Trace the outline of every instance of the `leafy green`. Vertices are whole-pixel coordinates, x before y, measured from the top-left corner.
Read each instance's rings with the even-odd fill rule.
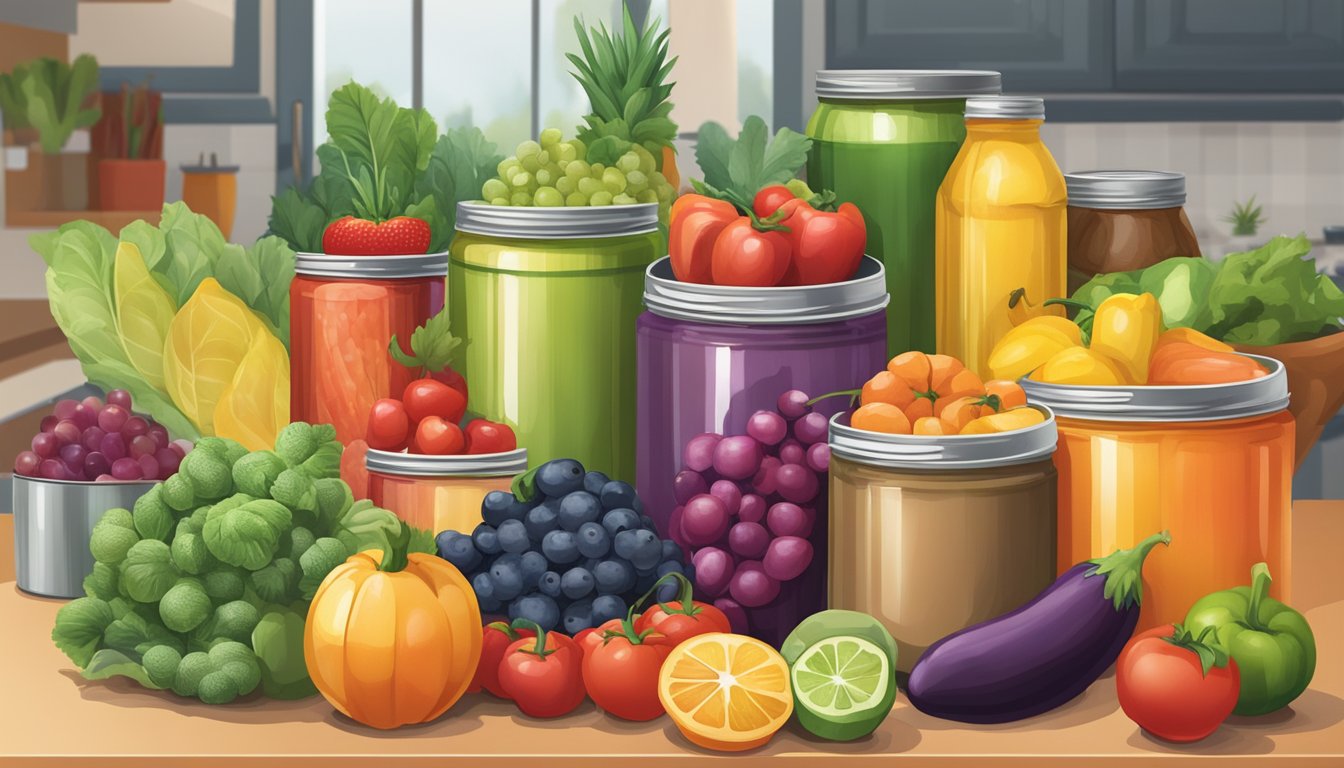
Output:
[[[238,507],[221,511],[218,506],[209,513],[204,530],[206,546],[214,556],[223,562],[250,570],[257,570],[266,566],[275,554],[281,533],[289,528],[292,518],[290,510],[281,503],[267,499],[250,501]]]
[[[186,578],[180,580],[163,595],[159,604],[160,615],[165,626],[174,631],[184,633],[189,632],[210,618],[212,612],[210,599],[200,582],[192,578]]]
[[[780,128],[770,142],[767,127],[761,118],[753,115],[745,121],[737,139],[731,139],[721,124],[708,121],[699,128],[695,157],[704,175],[704,181],[696,183],[697,189],[713,196],[729,199],[748,208],[756,193],[765,186],[785,183],[794,178],[806,162],[811,143],[809,138],[788,128]]]
[[[282,609],[268,612],[261,619],[252,633],[252,645],[260,664],[263,689],[268,697],[279,699],[298,699],[311,695],[317,691],[308,675],[303,653],[304,617],[293,610]]]
[[[337,566],[346,560],[353,553],[338,538],[324,537],[316,540],[299,558],[302,575],[299,584],[299,589],[305,599],[311,599],[326,576]]]
[[[107,602],[93,597],[75,599],[61,607],[57,614],[52,633],[54,644],[77,665],[83,667],[88,664],[107,627],[114,621],[113,611]]]
[[[83,677],[90,680],[101,680],[119,676],[131,679],[146,688],[159,689],[166,687],[155,682],[142,664],[126,654],[111,648],[97,651],[82,672]]]
[[[356,553],[374,549],[389,553],[393,550],[393,544],[401,534],[401,520],[393,513],[374,505],[372,501],[366,499],[355,502],[340,520],[335,536],[349,552]]]
[[[454,234],[457,203],[478,199],[483,182],[492,177],[503,158],[496,150],[496,145],[486,139],[479,129],[472,127],[460,127],[447,130],[435,143],[426,168],[415,180],[415,194],[427,208],[426,218],[431,226],[431,251],[446,251]],[[408,209],[406,215],[416,215]]]
[[[125,588],[129,597],[141,603],[154,603],[160,600],[176,582],[180,574],[173,562],[169,545],[154,539],[147,539],[138,542],[130,548],[120,566],[120,582]]]
[[[1211,319],[1212,310],[1205,298],[1217,272],[1213,263],[1201,257],[1180,257],[1167,259],[1141,271],[1138,281],[1140,292],[1148,292],[1158,297],[1166,327],[1207,327]]]
[[[98,65],[93,56],[84,53],[70,63],[53,58],[42,58],[32,61],[22,71],[22,79],[17,81],[26,115],[21,120],[37,129],[43,152],[50,154],[58,153],[76,129],[92,127],[101,116],[101,110],[95,106],[86,106],[98,88]]]
[[[409,368],[419,368],[426,374],[441,371],[448,367],[461,340],[451,334],[448,309],[446,307],[413,331],[410,338],[411,355],[405,354],[395,334],[391,338],[388,348],[389,354],[399,363]]]

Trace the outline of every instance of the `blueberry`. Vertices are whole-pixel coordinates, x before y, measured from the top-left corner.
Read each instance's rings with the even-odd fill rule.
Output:
[[[492,564],[489,573],[495,598],[502,601],[510,601],[517,597],[523,590],[523,576],[519,564],[501,557]]]
[[[626,530],[633,530],[641,527],[639,517],[633,510],[626,508],[616,508],[606,512],[601,521],[609,536],[614,537],[620,532]]]
[[[497,537],[500,548],[505,552],[521,554],[530,548],[529,535],[524,523],[516,520],[506,520],[497,528]]]
[[[662,561],[675,561],[682,564],[685,560],[685,554],[679,545],[674,541],[670,539],[664,539],[661,543],[661,555],[660,557]]]
[[[644,517],[645,510],[645,506],[641,498],[637,494],[633,500],[631,507],[634,511]]]
[[[599,626],[604,622],[614,618],[622,618],[626,616],[627,610],[626,602],[616,595],[600,595],[592,600],[591,617],[594,626]]]
[[[635,502],[636,496],[634,488],[624,481],[612,480],[604,485],[600,494],[600,499],[603,507],[609,510],[619,508],[632,508]]]
[[[439,556],[453,565],[465,574],[471,572],[481,565],[483,558],[470,537],[457,531],[442,531],[436,538],[436,543]]]
[[[609,480],[607,475],[598,471],[588,471],[584,477],[583,486],[584,490],[595,497],[601,494],[602,489]]]
[[[497,535],[496,529],[488,524],[482,523],[475,528],[471,537],[476,549],[485,555],[494,555],[502,551]]]
[[[639,517],[640,521],[641,527],[647,530],[656,532],[657,530],[656,524],[651,516],[641,514]]]
[[[595,580],[592,572],[585,568],[575,567],[566,571],[561,578],[561,590],[565,597],[574,600],[584,598],[594,590]]]
[[[670,580],[659,587],[656,597],[658,602],[669,602],[676,599],[680,591],[680,581]],[[660,564],[656,571],[656,577],[661,578],[672,572],[682,573],[682,567],[680,563],[675,561],[667,561]]]
[[[630,561],[639,545],[638,535],[647,532],[638,530],[625,530],[616,534],[613,539],[613,551],[620,557]]]
[[[527,512],[540,504],[543,499],[539,496],[529,501],[515,500],[511,503],[505,515],[506,519],[511,519],[524,520]]]
[[[637,574],[633,587],[633,591],[640,595],[648,592],[656,582],[658,577],[655,570],[650,570]]]
[[[538,588],[541,593],[553,597],[559,597],[562,593],[561,586],[562,580],[560,574],[554,571],[546,571],[540,577],[538,581]]]
[[[579,490],[583,487],[585,472],[583,466],[577,461],[570,459],[557,459],[545,463],[540,466],[535,476],[536,488],[548,497],[555,498],[562,497],[567,494]]]
[[[586,569],[590,571],[594,570],[596,567],[605,557],[588,557],[580,564]]]
[[[597,589],[600,594],[624,594],[635,587],[636,575],[632,566],[627,562],[617,559],[607,559],[599,563],[593,571],[593,575]]]
[[[606,531],[600,524],[593,522],[586,522],[578,530],[576,535],[579,553],[583,556],[600,558],[607,555],[611,546],[611,538]]]
[[[494,589],[492,580],[487,572],[477,573],[472,579],[471,583],[477,597],[478,601],[494,600]]]
[[[478,597],[478,606],[481,613],[484,616],[491,614],[497,614],[504,607],[501,602],[493,598],[482,598]]]
[[[602,515],[601,505],[597,497],[585,491],[576,491],[565,496],[561,501],[558,516],[560,525],[565,531],[576,532],[584,523],[597,521]]]
[[[509,512],[515,501],[511,493],[496,490],[488,493],[484,498],[481,505],[482,520],[491,525],[498,527],[503,521],[510,519]]]
[[[694,565],[690,563],[687,563],[682,565],[683,573],[690,582],[695,583],[695,569]]]
[[[532,541],[539,543],[547,533],[558,528],[558,518],[555,507],[549,502],[533,508],[527,512],[524,523],[528,535]]]
[[[551,631],[559,625],[561,616],[559,607],[551,597],[540,594],[529,594],[515,601],[510,605],[508,615],[512,621],[520,618],[532,621],[539,625],[543,631]]]
[[[535,589],[542,574],[548,570],[548,564],[545,557],[541,552],[529,551],[522,554],[520,560],[520,568],[525,589]]]
[[[572,635],[594,626],[592,619],[592,600],[583,599],[570,604],[563,612],[563,626],[566,633]]]
[[[661,560],[662,550],[662,545],[656,534],[650,530],[641,530],[633,532],[637,541],[632,555],[628,558],[636,568],[641,570],[655,568]]]
[[[567,565],[576,561],[581,557],[574,534],[564,530],[557,530],[548,532],[543,539],[541,547],[546,559],[557,565]]]

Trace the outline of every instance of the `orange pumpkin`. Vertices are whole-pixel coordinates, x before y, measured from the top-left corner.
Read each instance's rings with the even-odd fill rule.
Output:
[[[985,395],[985,387],[980,378],[954,357],[939,354],[929,355],[915,350],[898,355],[890,360],[885,371],[878,372],[861,389],[860,404],[883,403],[890,404],[901,410],[909,422],[913,423],[922,418],[940,415],[945,406],[958,398]]]
[[[433,720],[450,708],[467,690],[479,662],[482,644],[481,618],[475,593],[465,577],[450,563],[428,554],[411,553],[403,571],[381,571],[382,551],[369,550],[352,556],[329,573],[310,604],[305,630],[305,659],[308,672],[319,691],[336,709],[359,722],[382,730]]]

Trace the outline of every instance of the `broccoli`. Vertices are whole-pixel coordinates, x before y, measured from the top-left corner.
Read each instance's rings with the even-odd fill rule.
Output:
[[[216,705],[227,704],[237,697],[239,691],[237,683],[232,677],[222,670],[218,670],[209,673],[200,680],[197,691],[202,702],[208,704]]]
[[[220,567],[201,575],[202,584],[208,596],[216,603],[225,603],[239,599],[244,595],[245,583],[242,575],[238,570],[228,567]]]
[[[341,541],[335,538],[325,537],[316,540],[299,559],[302,576],[299,583],[299,587],[305,599],[311,599],[322,582],[330,571],[349,557],[351,553]]]
[[[253,588],[261,599],[267,602],[278,603],[289,602],[290,592],[297,583],[299,575],[299,567],[292,559],[282,557],[275,560],[269,565],[252,573],[250,580]]]
[[[337,520],[353,505],[354,501],[352,493],[348,485],[342,480],[338,478],[325,478],[314,481],[317,494],[317,513],[319,520],[320,531],[327,532],[333,530]]]
[[[156,485],[138,499],[134,505],[132,515],[135,528],[141,538],[166,541],[174,526],[174,517],[171,511],[161,498],[161,486]]]
[[[189,574],[198,575],[210,570],[215,566],[215,560],[210,554],[201,536],[194,532],[188,531],[178,533],[170,547],[173,563],[182,571]]]
[[[81,668],[86,666],[96,650],[104,632],[115,619],[115,615],[109,603],[96,598],[85,597],[74,600],[59,608],[52,633],[52,638],[57,647]]]
[[[311,547],[315,540],[315,536],[308,528],[301,526],[296,526],[290,531],[288,549],[286,556],[297,562],[310,546]]]
[[[174,648],[168,645],[158,645],[147,650],[143,655],[142,663],[149,678],[152,683],[162,688],[170,687],[175,680],[178,668],[182,660],[182,655]]]
[[[321,445],[329,439],[320,433],[318,427],[302,422],[295,422],[285,427],[276,438],[275,452],[291,467],[300,465],[315,453]]]
[[[199,451],[209,454],[217,458],[230,467],[248,453],[247,449],[237,442],[229,438],[207,437],[197,441],[192,453]]]
[[[244,456],[233,465],[231,474],[235,485],[239,490],[254,497],[262,498],[271,496],[271,487],[288,465],[273,451],[255,451]]]
[[[113,524],[99,524],[93,529],[89,543],[90,551],[96,561],[112,565],[121,563],[135,544],[141,540],[134,529]],[[112,510],[122,512],[126,510]],[[130,513],[126,512],[128,518]]]
[[[183,459],[177,474],[186,477],[190,484],[197,500],[216,500],[224,498],[233,492],[233,480],[229,464],[211,452],[197,449],[191,452]]]
[[[214,671],[214,665],[209,658],[206,652],[197,651],[187,654],[178,665],[171,689],[180,696],[196,696],[202,679]]]
[[[281,533],[288,531],[292,524],[292,514],[284,505],[271,500],[260,499],[221,511],[219,504],[209,513],[203,534],[205,542],[212,555],[228,564],[257,571],[270,563],[277,549]]]
[[[179,471],[166,479],[161,486],[161,498],[170,508],[178,512],[186,512],[196,507],[196,496],[193,484],[183,472]]]
[[[298,470],[314,480],[338,478],[340,471],[340,464],[344,448],[342,444],[332,440],[322,445],[310,457],[297,467]]]
[[[185,578],[180,580],[165,593],[159,603],[159,614],[165,626],[176,632],[189,632],[211,617],[211,601],[200,582],[194,579]]]
[[[117,582],[118,574],[116,568],[104,562],[96,562],[91,572],[83,581],[83,586],[85,593],[88,597],[95,597],[105,600],[111,600],[117,596]]]
[[[94,528],[106,525],[119,527],[134,531],[134,524],[132,515],[130,511],[123,508],[114,508],[106,511],[100,518]]]
[[[228,675],[236,683],[238,695],[245,695],[255,689],[260,682],[261,674],[257,657],[250,646],[244,643],[227,641],[214,645],[207,654],[216,669]]]
[[[316,509],[317,499],[316,487],[312,478],[295,469],[285,469],[275,480],[271,488],[271,498],[281,503],[295,511],[306,511],[311,512]]]
[[[169,545],[154,539],[148,539],[137,542],[130,548],[121,564],[119,585],[124,587],[128,596],[140,603],[154,603],[159,601],[178,579],[179,573],[173,563]]]
[[[213,628],[215,636],[243,643],[250,642],[251,635],[260,618],[259,610],[250,603],[243,600],[234,600],[216,607],[213,618]]]

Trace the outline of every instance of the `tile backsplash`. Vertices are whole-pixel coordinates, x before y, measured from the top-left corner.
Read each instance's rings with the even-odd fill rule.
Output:
[[[1210,123],[1051,123],[1047,120],[1041,134],[1062,170],[1135,169],[1182,171],[1187,177],[1186,211],[1205,248],[1228,238],[1231,226],[1222,221],[1235,204],[1255,195],[1268,220],[1261,233],[1305,234],[1314,241],[1322,239],[1322,226],[1344,223],[1344,122]]]

